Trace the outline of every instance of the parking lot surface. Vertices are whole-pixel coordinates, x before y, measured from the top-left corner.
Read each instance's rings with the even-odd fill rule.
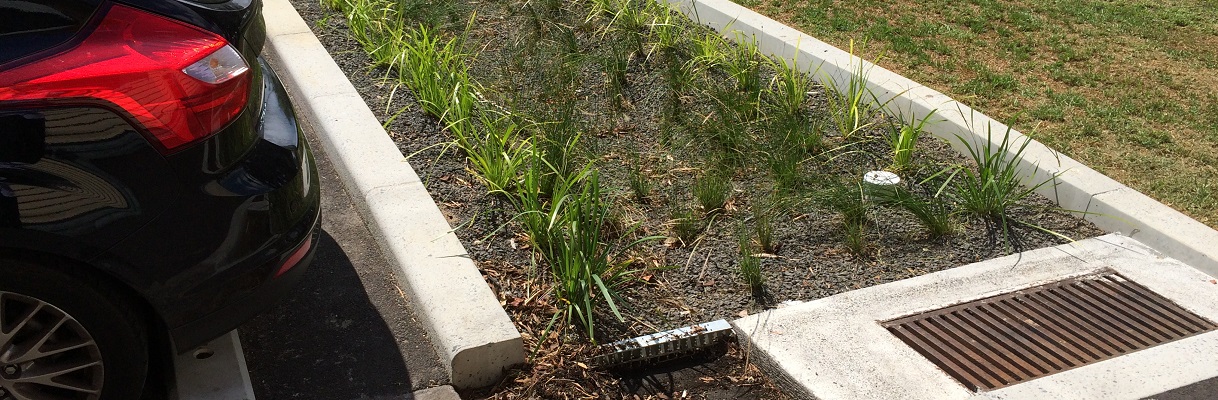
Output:
[[[440,363],[425,330],[412,311],[396,281],[394,269],[387,263],[332,166],[306,125],[318,164],[322,189],[322,229],[315,260],[297,289],[271,309],[248,322],[239,329],[255,393],[258,399],[408,399],[413,391],[449,384],[446,372]]]

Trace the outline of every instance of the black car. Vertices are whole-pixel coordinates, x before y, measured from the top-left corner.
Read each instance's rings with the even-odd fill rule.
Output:
[[[167,349],[183,354],[231,330],[268,306],[293,285],[312,258],[319,220],[319,185],[314,163],[282,85],[259,56],[266,35],[259,0],[0,0],[0,399],[139,399],[153,356]]]

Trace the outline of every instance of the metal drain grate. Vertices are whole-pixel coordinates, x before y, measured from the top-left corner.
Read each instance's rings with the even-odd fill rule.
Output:
[[[970,389],[976,391],[992,390],[1118,356],[1216,329],[1216,325],[1176,305],[1167,299],[1113,272],[1107,272],[1049,284],[898,319],[882,323],[887,329]]]

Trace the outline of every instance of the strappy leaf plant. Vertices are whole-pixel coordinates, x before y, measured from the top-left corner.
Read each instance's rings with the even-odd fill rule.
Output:
[[[521,169],[526,166],[533,155],[531,142],[521,134],[521,130],[517,123],[507,116],[501,116],[497,118],[490,117],[488,113],[484,113],[479,124],[481,131],[476,140],[466,140],[467,146],[463,148],[478,177],[484,181],[490,191],[506,193],[515,188]]]
[[[767,93],[767,98],[771,106],[779,112],[788,116],[796,116],[801,115],[801,111],[805,104],[815,84],[814,80],[807,74],[803,73],[799,68],[797,63],[783,58],[768,59],[771,67],[776,73],[770,83]]]
[[[834,84],[832,78],[825,76],[825,86],[830,90],[826,98],[828,102],[830,116],[842,137],[849,140],[854,138],[860,133],[873,125],[876,109],[872,106],[881,107],[874,95],[867,86],[867,71],[865,67],[866,63],[859,58],[845,88],[840,88]],[[854,44],[852,40],[850,47],[850,54],[854,55]]]
[[[912,166],[917,142],[924,132],[925,125],[934,115],[936,111],[932,111],[919,120],[912,116],[911,119],[906,125],[902,119],[901,123],[890,126],[888,140],[892,153],[892,162],[889,168],[892,172],[899,173],[909,170]]]
[[[956,177],[957,182],[955,195],[960,207],[966,212],[978,217],[1001,223],[1004,227],[1008,226],[1010,208],[1033,194],[1038,189],[1053,182],[1056,176],[1052,176],[1039,180],[1034,176],[1029,177],[1029,183],[1025,185],[1021,183],[1019,165],[1021,159],[1031,140],[1027,138],[1019,139],[1012,137],[1012,129],[1008,127],[1004,133],[1000,142],[994,143],[991,127],[987,127],[986,142],[979,144],[958,136],[976,165],[976,170],[963,167]]]

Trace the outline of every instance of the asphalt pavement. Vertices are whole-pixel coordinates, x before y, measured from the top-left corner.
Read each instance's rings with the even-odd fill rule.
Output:
[[[322,190],[322,231],[314,261],[297,289],[271,309],[248,322],[239,329],[256,397],[263,400],[294,399],[412,399],[415,391],[449,384],[448,377],[434,350],[426,332],[397,284],[393,269],[384,258],[340,179],[310,130],[306,128],[318,165]]]

